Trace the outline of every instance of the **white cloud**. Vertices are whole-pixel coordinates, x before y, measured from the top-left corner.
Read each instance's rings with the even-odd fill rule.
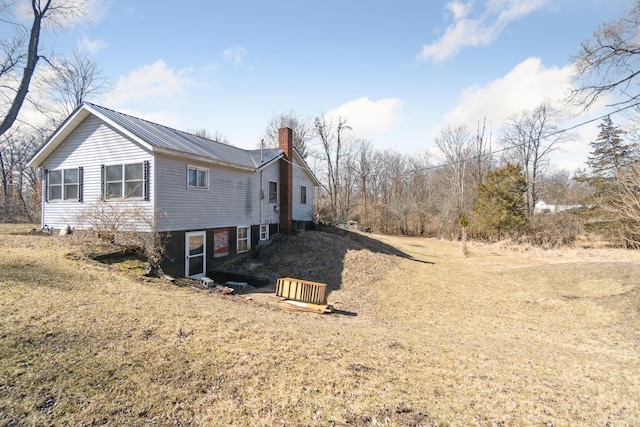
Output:
[[[185,76],[189,73],[189,69],[175,70],[167,67],[163,60],[158,60],[150,65],[146,65],[130,72],[127,76],[120,76],[116,84],[113,92],[108,93],[105,97],[109,105],[122,105],[129,102],[163,100],[168,100],[184,94],[191,81]]]
[[[88,53],[92,55],[95,55],[109,46],[109,44],[103,40],[99,39],[91,40],[86,35],[77,41],[77,44],[79,49]]]
[[[479,121],[486,120],[495,140],[500,129],[510,117],[525,110],[532,110],[544,102],[548,102],[557,107],[565,109],[563,117],[574,117],[557,125],[562,129],[567,129],[600,115],[612,99],[607,96],[603,97],[586,113],[578,106],[571,106],[564,102],[569,92],[573,87],[571,81],[573,70],[572,66],[558,67],[544,67],[539,58],[532,57],[518,64],[504,77],[489,82],[483,86],[475,86],[465,89],[460,95],[458,105],[455,109],[445,114],[443,123],[429,130],[429,137],[432,141],[445,126],[466,125],[473,130]],[[589,142],[596,138],[598,121],[574,128],[570,133],[576,137],[573,141],[563,143],[560,150],[554,154],[554,163],[558,168],[572,171],[584,163],[591,148]]]
[[[531,110],[546,101],[553,103],[564,99],[569,93],[572,68],[568,66],[562,68],[554,67],[544,67],[539,58],[532,57],[518,64],[504,77],[492,81],[483,87],[475,86],[465,89],[460,96],[458,106],[452,111],[445,115],[443,125],[431,130],[430,136],[436,136],[442,127],[448,125],[472,124],[486,117],[494,129],[503,125],[510,116],[524,110]]]
[[[475,18],[469,18],[473,2],[464,3],[459,1],[451,1],[445,7],[453,14],[453,23],[449,25],[440,39],[424,46],[418,55],[418,59],[422,61],[432,61],[436,63],[442,62],[454,56],[465,47],[487,46],[497,39],[506,27],[512,22],[544,6],[550,0],[487,0],[483,12]]]
[[[401,111],[405,101],[398,98],[389,98],[373,101],[367,97],[363,97],[345,103],[333,110],[326,113],[325,116],[331,119],[341,117],[347,121],[347,125],[351,127],[357,137],[362,138],[369,139],[388,131],[401,120]]]
[[[470,11],[472,7],[472,2],[465,3],[458,1],[453,1],[444,6],[446,9],[450,10],[453,15],[455,21],[462,19],[467,16]]]
[[[236,65],[241,64],[248,54],[247,50],[244,47],[237,45],[234,46],[229,48],[224,51],[223,55],[225,59],[231,61]]]

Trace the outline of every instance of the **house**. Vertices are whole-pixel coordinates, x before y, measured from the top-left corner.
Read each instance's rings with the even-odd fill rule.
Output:
[[[553,204],[547,203],[542,200],[538,200],[535,205],[534,211],[539,214],[552,213],[556,213],[568,211],[582,209],[590,206],[578,204]]]
[[[76,110],[53,134],[32,158],[28,166],[42,168],[43,184],[42,225],[55,230],[68,226],[79,230],[92,228],[102,215],[112,215],[106,220],[117,222],[119,226],[143,232],[158,232],[165,236],[168,259],[161,265],[168,274],[196,278],[205,276],[216,264],[237,254],[246,252],[277,233],[289,233],[306,228],[313,220],[314,188],[320,184],[293,145],[292,130],[284,127],[279,133],[279,149],[246,150],[170,128],[93,104],[85,103]]]

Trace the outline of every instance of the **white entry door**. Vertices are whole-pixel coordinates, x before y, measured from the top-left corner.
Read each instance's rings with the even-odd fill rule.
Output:
[[[187,232],[185,235],[185,277],[197,278],[204,277],[206,272],[206,234],[203,230],[196,232]]]

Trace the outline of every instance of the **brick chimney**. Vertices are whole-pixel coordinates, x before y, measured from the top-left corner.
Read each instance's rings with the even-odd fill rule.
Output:
[[[280,232],[284,234],[292,234],[293,230],[293,185],[292,181],[293,177],[293,133],[291,128],[279,128],[279,149],[284,152],[284,158],[279,159],[280,201]]]

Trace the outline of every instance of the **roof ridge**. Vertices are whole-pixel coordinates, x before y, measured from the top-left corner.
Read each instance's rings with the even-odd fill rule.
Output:
[[[198,138],[211,142],[223,145],[245,151],[248,151],[233,145],[232,144],[214,140],[209,138],[185,131],[172,127],[162,124],[154,122],[150,120],[122,112],[117,110],[93,103],[84,101],[84,104],[113,112],[114,113],[131,118],[137,120],[145,122],[152,125],[162,127],[168,130]]]

